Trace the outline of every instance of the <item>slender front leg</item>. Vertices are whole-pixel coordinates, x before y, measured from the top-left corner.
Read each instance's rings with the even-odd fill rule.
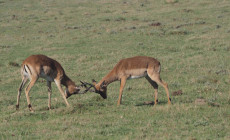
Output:
[[[30,82],[25,91],[28,105],[29,110],[32,112],[34,112],[34,110],[32,108],[30,101],[29,94],[30,90],[35,83],[37,81],[38,77],[33,77]]]
[[[124,87],[126,83],[127,78],[126,77],[122,77],[120,81],[120,85],[119,98],[117,103],[118,107],[121,103],[122,98],[122,94]]]
[[[69,104],[67,100],[63,89],[62,89],[60,80],[55,80],[55,82],[64,100],[67,106],[68,108],[69,106]]]
[[[27,77],[23,77],[22,80],[22,81],[18,90],[17,100],[16,109],[17,111],[19,108],[19,102],[21,94],[21,92],[24,86],[28,79]]]
[[[50,111],[51,107],[51,93],[52,95],[51,82],[49,81],[47,81],[48,91],[48,108]]]

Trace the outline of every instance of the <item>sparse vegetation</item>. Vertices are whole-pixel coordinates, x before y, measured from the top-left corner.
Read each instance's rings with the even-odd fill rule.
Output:
[[[0,0],[0,89],[1,93],[0,102],[0,139],[137,139],[230,139],[230,56],[230,8],[230,0],[198,0],[194,1],[184,0],[147,1],[129,0],[99,0],[95,1],[87,0],[49,1],[13,0]],[[91,79],[100,80],[120,59],[140,55],[155,57],[161,62],[162,68],[161,76],[169,85],[169,91],[178,96],[171,96],[173,105],[168,106],[164,89],[159,86],[159,102],[158,106],[153,106],[154,96],[154,90],[145,79],[129,80],[126,85],[123,96],[123,102],[120,108],[116,106],[119,88],[119,81],[108,86],[108,100],[103,100],[98,94],[90,93],[83,95],[71,96],[68,100],[72,107],[67,109],[57,87],[53,84],[52,105],[53,110],[47,111],[48,97],[46,82],[37,82],[32,89],[30,98],[36,113],[29,113],[24,92],[22,94],[19,112],[15,109],[18,88],[21,80],[19,67],[23,60],[31,54],[43,54],[55,59],[61,63],[67,73],[78,85],[80,80],[91,82]]]

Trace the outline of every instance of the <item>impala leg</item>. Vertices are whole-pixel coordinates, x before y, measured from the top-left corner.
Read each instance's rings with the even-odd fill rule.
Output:
[[[29,94],[30,90],[32,87],[36,82],[38,78],[39,77],[34,77],[32,78],[31,79],[31,80],[25,91],[28,105],[30,111],[33,112],[35,111],[33,110],[30,102]]]
[[[69,106],[69,104],[67,100],[63,89],[62,89],[60,80],[55,80],[55,82],[64,100],[67,106],[68,108]]]
[[[158,102],[158,96],[157,98],[158,94],[158,84],[154,81],[148,76],[146,78],[150,84],[151,84],[154,89],[155,99],[154,104],[155,106]]]
[[[27,82],[28,78],[29,77],[24,77],[23,76],[22,81],[18,90],[17,100],[16,109],[17,111],[19,108],[19,99],[20,101],[21,92],[24,87],[26,82]]]
[[[164,87],[167,95],[168,100],[168,104],[171,104],[171,99],[169,95],[169,93],[168,84],[160,79],[159,79],[158,83]]]
[[[126,83],[127,78],[125,77],[123,78],[121,78],[120,85],[119,98],[117,103],[118,107],[121,103],[122,99],[122,93]]]
[[[49,81],[47,81],[48,91],[48,108],[50,111],[51,107],[51,93],[52,95],[51,82]]]
[[[168,83],[167,85],[167,83],[163,81],[159,78],[160,79],[156,80],[157,83],[164,87],[165,90],[167,95],[168,100],[168,104],[171,104],[171,99],[169,95]]]
[[[166,92],[168,100],[168,104],[171,104],[171,100],[169,96],[169,92],[168,85],[167,83],[162,81],[160,77],[160,74],[155,72],[152,70],[151,71],[147,71],[149,77],[159,85],[163,86]]]

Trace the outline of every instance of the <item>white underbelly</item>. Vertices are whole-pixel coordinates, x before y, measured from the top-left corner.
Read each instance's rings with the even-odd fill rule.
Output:
[[[128,79],[134,79],[141,78],[146,76],[146,74],[137,76],[134,75],[129,77]]]

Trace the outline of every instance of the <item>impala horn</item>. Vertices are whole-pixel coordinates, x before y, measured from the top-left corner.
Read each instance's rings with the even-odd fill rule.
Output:
[[[79,94],[83,94],[89,91],[93,86],[94,85],[90,85],[91,84],[87,83],[80,81],[82,84],[79,86],[87,88],[82,92],[77,93]],[[89,85],[91,86],[87,87],[87,84]]]
[[[79,81],[83,84],[79,85],[88,89],[85,90],[96,93],[95,90],[95,86],[92,84],[87,82]],[[90,90],[90,88],[92,88],[93,86],[94,90]],[[91,86],[88,88],[87,85]],[[97,94],[98,94],[98,93],[97,92]]]

